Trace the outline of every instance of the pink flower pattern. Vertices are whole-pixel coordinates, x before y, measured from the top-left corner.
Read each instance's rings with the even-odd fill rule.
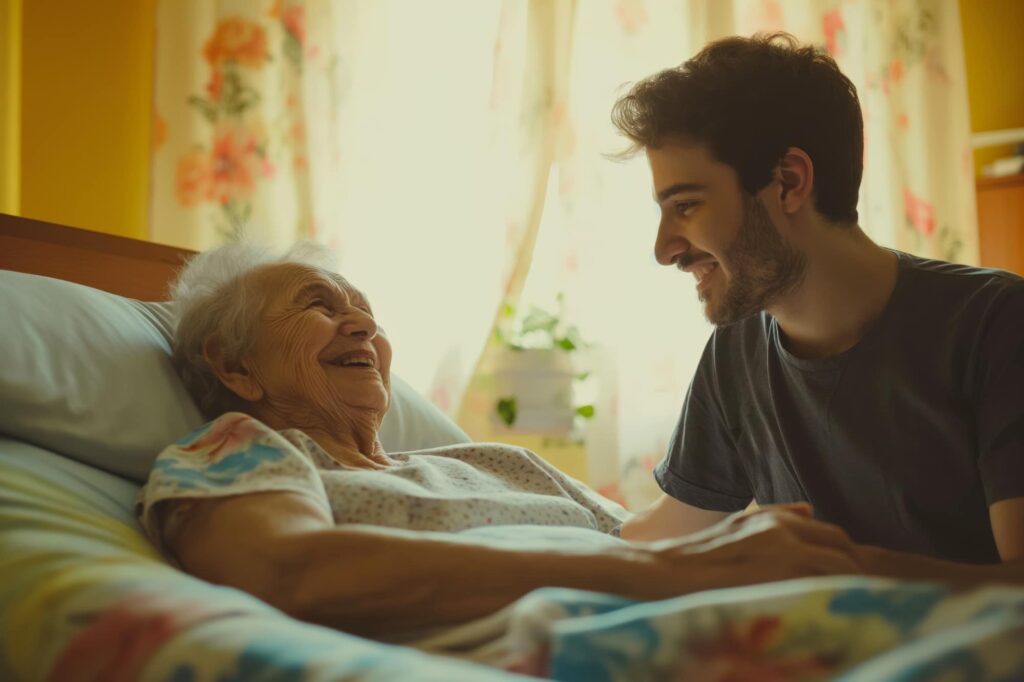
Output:
[[[836,663],[820,656],[814,655],[785,654],[775,650],[774,646],[786,633],[782,616],[762,616],[745,623],[731,623],[713,640],[694,646],[695,657],[676,673],[676,679],[682,682],[786,682],[808,679],[822,679],[834,670]]]
[[[926,237],[930,236],[934,233],[936,224],[934,207],[931,203],[914,194],[909,188],[905,187],[903,191],[904,210],[908,223],[920,234]]]
[[[846,28],[842,12],[840,8],[835,8],[824,13],[823,18],[823,29],[826,41],[826,48],[830,55],[835,57],[840,55],[845,44]]]
[[[232,612],[191,598],[183,598],[179,595],[143,593],[125,596],[105,610],[92,614],[87,614],[88,624],[74,636],[59,654],[47,678],[48,682],[136,682],[149,660],[164,643],[185,628],[215,616]]]
[[[212,462],[219,458],[224,451],[231,452],[237,451],[240,445],[250,442],[263,432],[258,422],[247,415],[239,413],[231,413],[215,421],[211,428],[187,445],[181,448],[187,452],[195,452],[206,449],[206,462]]]

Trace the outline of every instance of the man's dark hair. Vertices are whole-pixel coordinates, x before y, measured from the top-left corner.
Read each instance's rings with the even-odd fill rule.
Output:
[[[771,182],[772,173],[790,146],[804,150],[814,163],[814,198],[817,211],[836,223],[856,223],[858,194],[863,170],[863,121],[856,89],[831,57],[809,46],[799,46],[795,38],[787,33],[757,34],[751,38],[731,37],[708,44],[700,53],[677,68],[666,69],[638,83],[613,106],[612,119],[617,128],[634,143],[627,154],[659,146],[676,136],[706,145],[717,160],[736,169],[743,188],[752,195]]]

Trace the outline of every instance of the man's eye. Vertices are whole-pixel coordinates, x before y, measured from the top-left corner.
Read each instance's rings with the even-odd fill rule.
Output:
[[[318,307],[326,309],[330,309],[329,303],[324,299],[320,298],[316,298],[311,301],[307,307],[307,309]]]
[[[698,206],[699,202],[695,201],[689,201],[687,202],[678,202],[675,204],[675,208],[677,215],[685,216],[690,214],[694,208]]]

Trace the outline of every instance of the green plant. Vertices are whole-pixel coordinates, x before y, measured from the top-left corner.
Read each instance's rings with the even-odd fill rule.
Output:
[[[495,337],[502,345],[515,352],[530,350],[556,350],[572,353],[587,349],[590,344],[583,339],[577,327],[569,324],[564,320],[564,295],[560,293],[556,296],[557,310],[553,312],[533,305],[528,306],[521,314],[514,305],[506,302],[503,307],[501,320],[495,329]],[[499,419],[507,426],[514,426],[518,413],[517,396],[499,396],[494,409]],[[574,407],[574,415],[584,420],[591,420],[595,414],[595,407],[591,403]],[[572,377],[575,382],[581,382],[589,378],[590,372],[580,371]]]
[[[521,315],[514,305],[506,302],[503,307],[502,320],[495,328],[495,334],[499,342],[514,350],[537,349],[559,349],[569,352],[584,348],[588,345],[582,338],[576,326],[567,324],[564,320],[564,295],[560,293],[556,298],[558,308],[555,313],[533,305],[529,306]]]

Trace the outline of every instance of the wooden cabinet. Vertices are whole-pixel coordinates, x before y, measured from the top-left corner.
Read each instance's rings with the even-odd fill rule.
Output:
[[[985,267],[993,267],[1012,271],[1024,275],[1024,174],[996,178],[979,178],[976,185],[979,234],[980,264]]]

